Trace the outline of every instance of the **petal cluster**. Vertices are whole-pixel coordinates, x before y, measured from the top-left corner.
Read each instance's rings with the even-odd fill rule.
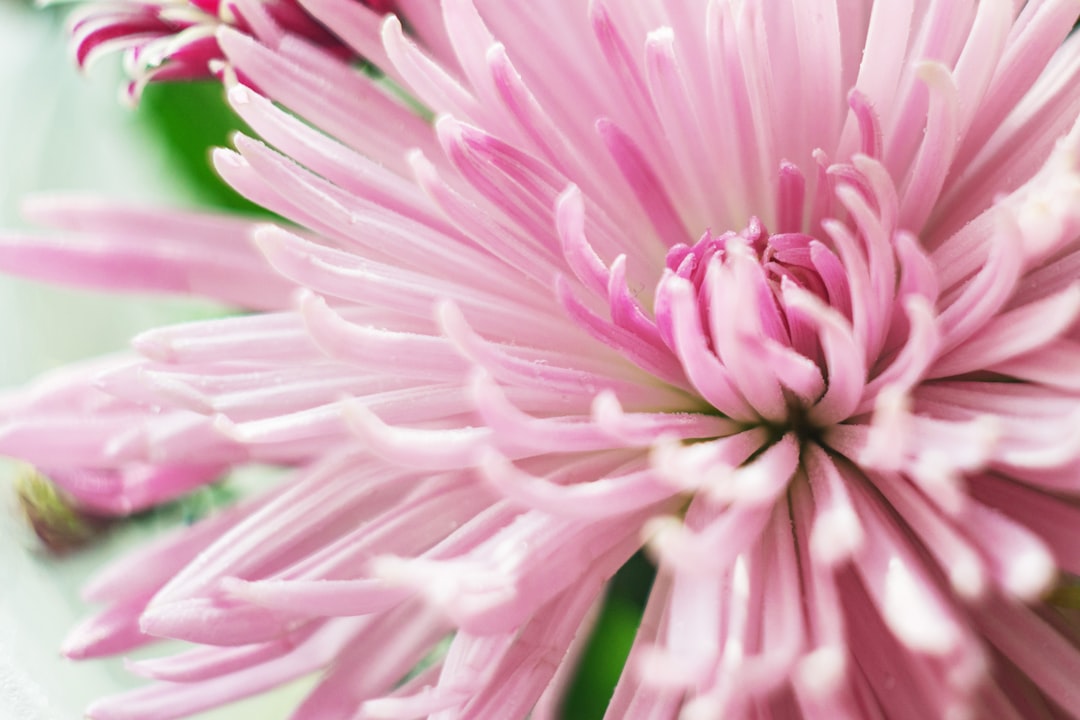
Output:
[[[1080,637],[1073,616],[1045,599],[1080,571],[1080,324],[1080,39],[1067,36],[1080,11],[1073,2],[555,0],[546,3],[450,0],[372,26],[368,9],[336,0],[305,0],[305,10],[393,82],[376,82],[312,38],[283,26],[273,42],[223,26],[212,37],[229,64],[228,100],[257,135],[215,155],[216,168],[235,189],[286,220],[275,226],[85,204],[44,204],[37,213],[56,235],[5,239],[0,265],[26,275],[109,289],[203,293],[256,313],[159,329],[134,339],[135,355],[64,373],[6,404],[0,450],[42,464],[76,500],[123,511],[176,494],[245,461],[288,465],[283,484],[122,560],[88,587],[87,597],[108,607],[71,635],[69,655],[107,655],[162,636],[191,642],[189,651],[132,664],[157,683],[95,704],[92,718],[180,718],[321,670],[325,673],[292,718],[553,718],[610,577],[644,546],[657,576],[607,718],[723,718],[1059,718],[1080,716]],[[83,482],[86,469],[108,473],[108,481]]]

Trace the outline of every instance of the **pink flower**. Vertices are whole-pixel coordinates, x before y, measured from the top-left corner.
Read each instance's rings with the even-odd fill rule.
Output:
[[[1066,38],[1078,13],[1076,2],[655,2],[442,0],[442,16],[410,15],[415,44],[391,16],[376,35],[362,7],[339,0],[305,0],[306,10],[437,117],[431,124],[406,101],[301,35],[285,34],[270,47],[224,26],[213,36],[234,70],[263,93],[232,83],[229,101],[268,144],[244,137],[214,160],[237,190],[296,224],[279,228],[83,205],[37,208],[60,232],[53,238],[10,238],[0,251],[0,265],[27,275],[116,290],[149,288],[206,294],[263,312],[151,331],[133,342],[141,357],[70,375],[12,409],[0,449],[42,463],[79,499],[87,495],[70,471],[109,468],[112,506],[141,491],[127,468],[182,469],[153,485],[157,499],[204,480],[193,467],[258,460],[296,467],[284,485],[122,560],[86,591],[108,609],[71,635],[67,652],[78,657],[121,651],[156,635],[190,641],[193,650],[131,665],[159,683],[96,703],[92,718],[179,718],[323,669],[325,673],[293,718],[551,718],[607,579],[644,544],[658,563],[655,585],[608,718],[1056,718],[1080,715],[1080,638],[1072,616],[1044,601],[1060,576],[1080,575],[1080,286],[1080,38]]]
[[[156,81],[196,79],[214,75],[223,56],[215,36],[218,27],[231,26],[271,46],[281,39],[283,32],[294,34],[348,57],[352,54],[337,38],[317,22],[294,0],[117,0],[90,0],[72,14],[70,21],[75,56],[80,66],[85,67],[101,56],[124,50],[125,71],[131,79],[127,89],[128,100],[137,100],[146,84]],[[358,15],[370,14],[370,22],[376,22],[381,14],[391,11],[393,3],[386,0],[356,0]]]

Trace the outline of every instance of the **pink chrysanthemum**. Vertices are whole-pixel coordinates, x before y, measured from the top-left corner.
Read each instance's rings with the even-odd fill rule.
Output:
[[[296,0],[91,0],[72,14],[70,19],[75,57],[80,66],[87,66],[100,56],[123,51],[125,69],[130,79],[126,90],[129,100],[137,100],[146,84],[154,81],[181,80],[208,77],[216,73],[216,64],[224,58],[215,36],[220,25],[231,26],[273,47],[285,31],[348,56],[348,50],[336,37],[314,20]],[[393,8],[391,0],[349,0],[368,7],[374,20]],[[358,7],[354,11],[363,15],[365,7]]]
[[[1066,38],[1079,10],[1075,0],[993,1],[443,0],[441,17],[410,16],[415,43],[390,16],[377,33],[360,7],[344,0],[304,0],[309,13],[436,115],[432,124],[387,89],[302,37],[286,33],[271,49],[226,26],[215,37],[233,69],[264,92],[233,83],[230,102],[270,146],[244,136],[214,160],[238,191],[297,224],[281,227],[85,204],[38,204],[33,214],[62,231],[56,238],[9,238],[0,263],[23,274],[95,287],[196,292],[261,312],[152,331],[134,340],[140,357],[65,372],[9,401],[0,449],[38,464],[77,500],[99,509],[130,510],[174,496],[243,461],[294,466],[284,485],[141,551],[104,573],[86,593],[109,607],[69,638],[71,656],[117,653],[159,635],[196,643],[194,650],[132,665],[159,683],[96,703],[90,715],[101,719],[182,717],[323,669],[325,674],[293,718],[550,718],[606,581],[644,544],[657,562],[657,578],[608,718],[1017,719],[1080,717],[1080,634],[1073,616],[1043,601],[1061,573],[1080,574],[1080,129],[1080,38]]]

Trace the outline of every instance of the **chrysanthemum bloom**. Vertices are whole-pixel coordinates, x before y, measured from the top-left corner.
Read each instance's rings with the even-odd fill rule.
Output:
[[[86,66],[103,55],[123,51],[125,70],[130,78],[126,91],[129,100],[137,100],[146,84],[154,81],[181,80],[208,77],[215,73],[215,63],[224,59],[215,35],[222,25],[234,27],[273,47],[285,32],[300,36],[315,44],[334,49],[347,56],[347,48],[308,14],[296,0],[91,0],[74,11],[70,19],[75,57],[80,66]],[[364,23],[373,24],[395,4],[389,0],[348,0],[362,6],[354,10]]]
[[[1080,573],[1080,287],[1080,57],[1075,0],[771,2],[442,0],[443,32],[419,22],[416,45],[390,16],[378,39],[360,30],[358,6],[338,0],[306,0],[308,11],[436,115],[433,123],[312,42],[287,34],[272,49],[226,27],[215,36],[235,72],[266,94],[232,83],[230,102],[269,145],[243,136],[215,162],[232,186],[297,225],[248,229],[243,223],[85,205],[38,205],[36,215],[66,234],[8,240],[0,261],[20,273],[97,287],[201,292],[262,312],[152,331],[134,340],[141,358],[63,374],[11,404],[0,448],[39,464],[76,498],[123,510],[172,495],[246,459],[292,465],[292,478],[272,491],[141,551],[104,573],[86,594],[109,607],[69,638],[72,656],[104,655],[161,635],[196,643],[188,652],[132,664],[158,683],[95,704],[94,718],[173,718],[325,670],[293,718],[550,718],[607,579],[644,545],[657,563],[657,578],[608,718],[1013,719],[1080,717],[1080,638],[1072,616],[1044,601],[1058,579]]]

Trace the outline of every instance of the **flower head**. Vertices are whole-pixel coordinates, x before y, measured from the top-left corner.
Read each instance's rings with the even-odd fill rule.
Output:
[[[1070,617],[1042,601],[1061,573],[1077,574],[1080,264],[1080,39],[1066,38],[1078,13],[1076,2],[631,2],[442,0],[441,22],[418,15],[415,43],[391,15],[376,38],[347,21],[360,11],[332,0],[309,0],[304,6],[436,118],[297,34],[270,45],[224,27],[214,37],[233,69],[261,90],[230,81],[230,103],[269,145],[243,136],[214,160],[237,190],[296,224],[281,228],[88,206],[44,205],[36,214],[62,231],[55,240],[10,238],[0,263],[25,274],[110,288],[201,292],[264,312],[156,330],[134,340],[139,356],[38,389],[12,413],[0,449],[35,460],[63,458],[50,473],[78,499],[97,489],[117,508],[145,489],[130,468],[182,470],[148,485],[164,497],[249,458],[293,466],[283,486],[145,549],[105,573],[86,593],[110,607],[73,634],[67,652],[80,657],[119,651],[157,635],[191,641],[194,650],[133,665],[161,683],[95,704],[93,718],[180,717],[329,667],[293,717],[550,717],[607,579],[645,544],[658,574],[608,718],[1050,718],[1079,712],[1080,639]],[[57,432],[89,411],[104,421],[90,434]],[[111,473],[108,487],[64,480],[90,468]]]

